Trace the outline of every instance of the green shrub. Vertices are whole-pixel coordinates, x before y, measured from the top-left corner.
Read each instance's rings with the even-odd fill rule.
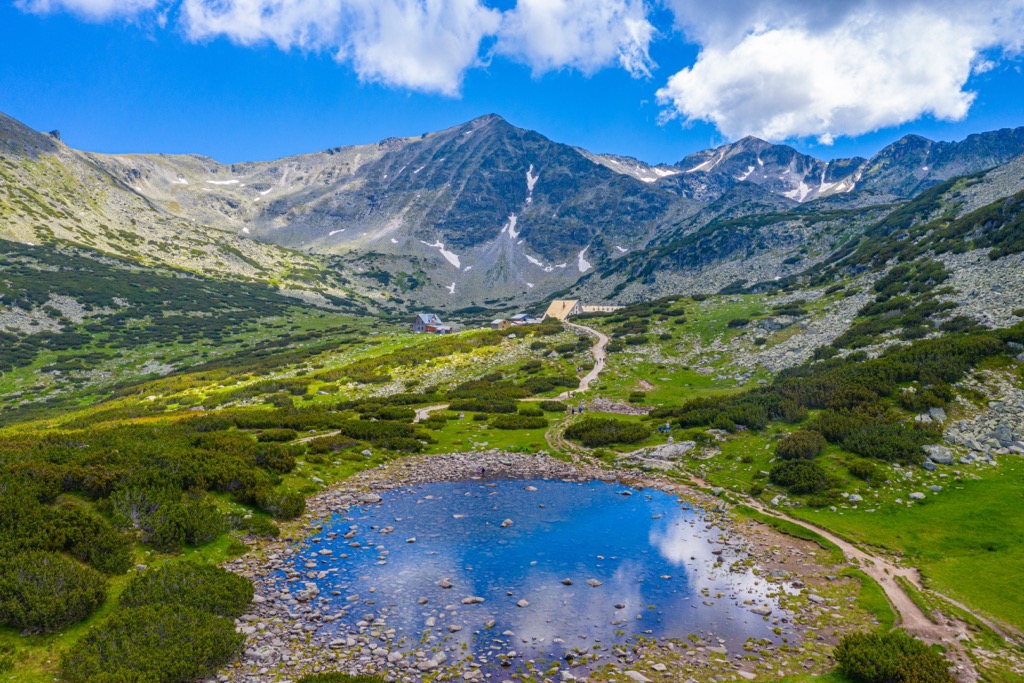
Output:
[[[1019,308],[1021,309],[1016,309],[1012,311],[1012,313],[1015,317],[1019,317],[1024,318],[1024,308]]]
[[[106,579],[101,573],[58,553],[39,551],[28,551],[0,560],[0,623],[23,630],[49,632],[77,622],[92,614],[104,602],[106,595]]]
[[[466,399],[457,399],[450,402],[449,409],[454,411],[465,412],[496,413],[513,413],[517,412],[517,404],[514,400],[500,399],[470,398]]]
[[[277,429],[267,429],[263,430],[256,435],[259,442],[286,442],[295,440],[299,434],[293,429],[289,429],[279,428]]]
[[[535,372],[541,369],[543,365],[542,361],[536,359],[527,362],[520,366],[520,372],[530,373]],[[540,345],[543,347],[543,344]]]
[[[769,479],[773,484],[787,488],[791,493],[798,494],[815,493],[823,491],[830,487],[831,483],[829,476],[816,462],[805,460],[789,460],[775,466],[770,470]]]
[[[751,322],[749,318],[741,317],[732,319],[727,322],[727,327],[733,329],[746,327]]]
[[[250,514],[230,513],[224,516],[229,529],[243,531],[255,536],[267,538],[277,538],[280,534],[280,530],[273,521],[264,516],[256,514]]]
[[[784,436],[776,445],[776,456],[783,460],[806,459],[812,459],[822,452],[826,444],[826,440],[818,431],[798,430]]]
[[[877,477],[877,468],[874,463],[868,460],[856,460],[847,464],[848,471],[855,477],[864,481],[874,481]]]
[[[475,413],[472,417],[473,420],[479,422],[484,422],[489,419],[489,415],[486,413]]]
[[[650,428],[644,424],[610,418],[586,416],[573,423],[566,429],[565,434],[569,439],[575,440],[590,448],[617,443],[630,444],[642,441],[650,435]]]
[[[296,463],[295,458],[287,447],[279,443],[268,443],[261,444],[256,453],[256,461],[257,465],[270,472],[277,474],[285,474],[291,472],[294,468]]]
[[[561,401],[553,400],[538,401],[538,405],[543,411],[550,412],[565,412],[567,409],[567,405]]]
[[[518,414],[523,416],[534,417],[544,417],[544,410],[537,406],[524,403],[519,406]]]
[[[519,414],[499,414],[490,419],[490,425],[495,428],[505,430],[528,429],[536,429],[545,428],[549,425],[547,419],[542,415],[538,416],[534,416]]]
[[[301,494],[285,491],[279,491],[269,488],[263,488],[256,493],[255,502],[258,507],[277,519],[293,519],[299,517],[305,510],[306,503],[305,499]]]
[[[856,683],[952,683],[956,680],[949,671],[950,664],[943,656],[901,629],[886,633],[865,633],[846,635],[833,652],[840,671]]]
[[[251,581],[213,565],[179,561],[166,564],[162,568],[148,570],[133,577],[126,586],[120,598],[121,606],[132,608],[150,605],[175,605],[187,607],[226,617],[237,617],[242,615],[252,601],[254,592]]]
[[[135,529],[141,532],[142,540],[163,551],[174,552],[184,544],[201,545],[210,542],[224,531],[225,523],[222,515],[211,501],[203,494],[183,494],[171,487],[137,487],[133,486],[118,490],[108,500],[105,505],[115,525],[123,529]]]
[[[93,628],[64,654],[60,664],[60,679],[65,683],[94,683],[101,681],[144,683],[190,683],[198,678],[210,676],[240,649],[246,637],[235,631],[233,620],[186,607],[164,605],[118,610],[101,624]]]
[[[342,435],[335,435],[331,436],[319,437],[308,442],[307,445],[311,453],[318,454],[336,453],[341,451],[358,445],[358,442],[350,437]]]

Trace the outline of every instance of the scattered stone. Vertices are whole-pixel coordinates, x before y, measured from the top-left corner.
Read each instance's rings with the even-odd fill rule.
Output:
[[[596,579],[592,578],[586,581],[587,585],[591,586],[592,587],[598,587],[604,584],[600,581]]]
[[[513,521],[510,519],[505,519],[501,524],[501,528],[506,528],[513,525]]]
[[[525,599],[520,599],[516,604],[518,607],[523,608],[528,607],[530,603]]]

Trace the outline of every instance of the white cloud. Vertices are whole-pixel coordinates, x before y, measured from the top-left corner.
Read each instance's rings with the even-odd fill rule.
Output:
[[[47,14],[60,11],[65,11],[95,21],[99,21],[117,17],[131,17],[155,8],[159,4],[157,0],[15,0],[14,6],[25,12],[40,14]]]
[[[589,74],[616,62],[635,77],[649,76],[653,63],[649,54],[649,46],[657,31],[647,19],[647,8],[642,0],[518,0],[514,9],[505,13],[496,51],[519,60],[531,66],[535,74],[567,67]]]
[[[841,135],[856,135],[931,115],[948,121],[965,117],[975,97],[965,87],[970,76],[990,67],[991,51],[1020,51],[1024,0],[978,0],[968,3],[939,0],[912,2],[781,0],[706,3],[693,0],[667,0],[681,29],[702,48],[695,64],[673,75],[657,95],[672,116],[710,122],[731,139],[750,134],[773,140],[814,136],[826,144]]]
[[[182,9],[188,35],[197,41],[222,35],[244,46],[270,41],[280,48],[332,52],[339,61],[348,61],[362,79],[411,89],[454,95],[460,90],[463,73],[477,63],[480,43],[484,36],[495,33],[501,17],[497,11],[484,7],[479,0],[183,0]]]
[[[521,0],[505,13],[485,5],[485,0],[14,0],[20,10],[41,14],[66,11],[94,20],[133,16],[156,9],[156,26],[165,28],[168,16],[178,15],[188,39],[202,41],[222,37],[243,46],[271,43],[280,49],[330,53],[338,62],[349,64],[362,80],[419,91],[458,95],[465,72],[481,63],[481,46],[486,38],[495,38],[495,52],[528,64],[536,74],[568,67],[589,74],[616,64],[635,76],[649,76],[653,65],[648,49],[657,32],[647,18],[646,0]]]

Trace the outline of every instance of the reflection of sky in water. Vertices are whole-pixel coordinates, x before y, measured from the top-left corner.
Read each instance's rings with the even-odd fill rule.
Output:
[[[347,516],[334,515],[317,537],[322,540],[303,549],[295,567],[305,576],[314,560],[318,571],[337,569],[317,581],[321,598],[331,599],[330,614],[347,608],[350,613],[323,627],[325,636],[334,637],[357,631],[356,622],[372,613],[383,628],[394,628],[408,649],[429,646],[446,639],[448,644],[468,643],[469,650],[456,653],[486,655],[515,649],[522,658],[560,656],[565,648],[590,648],[595,642],[607,646],[638,634],[684,638],[691,633],[712,633],[736,653],[748,637],[775,639],[770,625],[741,602],[775,606],[767,594],[773,587],[749,572],[731,572],[712,553],[722,532],[704,522],[699,512],[682,507],[675,497],[652,489],[621,496],[624,487],[600,482],[501,481],[430,484],[386,493],[380,505],[352,509]],[[463,605],[460,600],[471,595],[486,598],[482,604]],[[454,586],[446,590],[435,585],[446,577]],[[322,548],[334,550],[331,558],[315,555]],[[598,588],[586,584],[588,578],[603,582]],[[460,632],[449,633],[448,625],[462,626]],[[355,525],[355,537],[342,538]],[[425,624],[433,617],[435,625],[431,630]],[[483,628],[493,618],[495,628]],[[514,523],[502,529],[505,518]],[[515,605],[525,598],[528,607]]]

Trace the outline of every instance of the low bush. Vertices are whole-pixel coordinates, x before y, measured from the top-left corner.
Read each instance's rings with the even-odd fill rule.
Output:
[[[276,428],[261,430],[257,435],[258,442],[287,442],[296,439],[298,435],[294,429]]]
[[[254,594],[252,583],[244,578],[213,565],[179,561],[166,564],[161,568],[149,570],[137,575],[130,580],[120,597],[121,606],[132,608],[150,605],[176,605],[195,609],[226,617],[237,617],[243,614],[251,602]]]
[[[519,406],[518,414],[523,416],[536,417],[543,417],[544,412],[540,407],[524,403]]]
[[[798,494],[817,493],[830,488],[832,482],[829,476],[816,462],[804,460],[789,460],[775,466],[770,470],[769,479],[773,484],[787,488],[791,493]]]
[[[230,513],[224,516],[228,526],[232,530],[243,531],[252,535],[265,538],[277,538],[280,534],[280,530],[274,522],[264,516],[256,514],[250,514]]]
[[[234,620],[187,607],[165,605],[118,610],[105,621],[93,628],[64,654],[60,664],[60,680],[66,683],[128,682],[137,683],[187,683],[213,675],[216,670],[231,659],[244,643],[245,635],[235,632]]]
[[[499,414],[490,419],[490,424],[492,427],[505,430],[528,429],[536,429],[545,428],[549,425],[546,417],[540,416],[535,416],[520,414]]]
[[[471,398],[467,399],[458,399],[452,400],[449,406],[450,410],[462,412],[497,413],[513,413],[517,412],[517,404],[514,400],[498,399]]]
[[[727,327],[735,329],[740,328],[746,327],[751,322],[749,318],[740,317],[732,319],[727,322]]]
[[[878,470],[874,463],[868,460],[861,459],[850,462],[847,466],[848,471],[856,478],[869,482],[874,481],[877,477]]]
[[[618,443],[631,444],[642,441],[650,435],[650,428],[644,424],[609,418],[587,416],[573,423],[566,429],[565,434],[569,439],[575,440],[590,448]]]
[[[307,445],[310,452],[316,454],[336,453],[358,445],[358,442],[350,437],[342,435],[335,435],[316,438],[309,441]]]
[[[798,430],[784,436],[776,445],[776,455],[781,459],[785,460],[804,459],[808,460],[814,458],[822,452],[826,444],[826,440],[818,431]]]
[[[256,456],[256,463],[264,469],[275,474],[285,474],[290,472],[294,469],[296,462],[289,448],[279,443],[264,443],[257,449]]]
[[[211,541],[224,531],[225,523],[223,516],[204,494],[184,494],[174,488],[163,486],[129,486],[116,491],[104,504],[114,524],[122,529],[139,531],[143,541],[163,551],[172,552],[177,550],[183,545],[202,545]]]
[[[258,490],[255,497],[255,502],[257,506],[277,519],[289,520],[299,517],[305,510],[306,501],[302,495],[294,492],[280,491],[268,488]]]
[[[567,409],[567,405],[561,401],[553,400],[538,401],[538,405],[543,411],[550,412],[565,412]]]
[[[956,680],[949,671],[950,664],[943,656],[900,629],[886,633],[861,633],[844,636],[833,652],[840,672],[857,683],[952,683]]]
[[[91,614],[102,605],[106,596],[106,579],[101,573],[58,553],[39,551],[30,551],[16,554],[0,561],[0,623],[22,630],[49,632],[80,621]]]

